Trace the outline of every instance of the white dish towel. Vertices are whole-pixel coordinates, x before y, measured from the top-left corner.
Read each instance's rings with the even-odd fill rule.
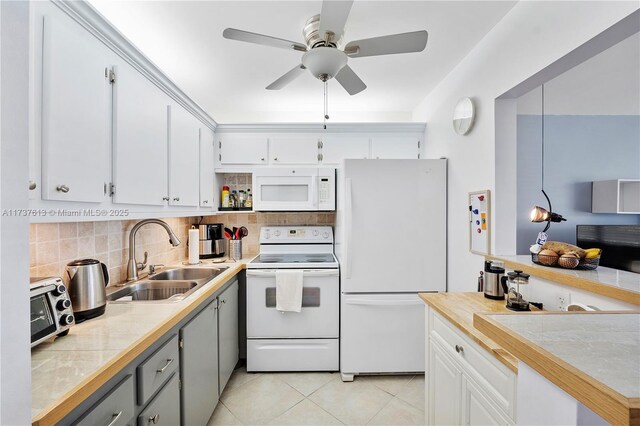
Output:
[[[303,270],[286,270],[280,269],[276,271],[276,310],[283,312],[301,312],[303,287]]]

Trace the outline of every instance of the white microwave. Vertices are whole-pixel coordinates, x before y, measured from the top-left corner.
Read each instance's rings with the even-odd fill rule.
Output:
[[[307,168],[266,168],[255,170],[252,177],[253,207],[254,211],[335,211],[336,199],[336,168]]]

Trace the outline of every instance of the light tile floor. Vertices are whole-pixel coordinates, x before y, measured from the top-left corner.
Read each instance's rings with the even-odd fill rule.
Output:
[[[424,376],[356,376],[355,382],[342,382],[338,373],[248,373],[244,367],[235,370],[221,397],[218,405],[207,426],[222,425],[363,425],[424,425]]]

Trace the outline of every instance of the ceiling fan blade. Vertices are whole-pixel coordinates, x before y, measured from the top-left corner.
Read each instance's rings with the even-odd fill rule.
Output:
[[[355,73],[348,65],[345,65],[338,73],[335,78],[350,95],[354,95],[366,89],[366,85]]]
[[[412,32],[378,37],[353,41],[347,44],[344,49],[345,53],[351,58],[372,56],[416,52],[420,52],[425,49],[428,38],[428,34],[426,30]]]
[[[265,88],[268,90],[277,90],[281,89],[303,74],[305,69],[304,65],[300,64],[289,71]]]
[[[319,32],[320,38],[324,39],[325,32],[331,31],[334,35],[332,39],[335,42],[342,36],[346,22],[353,4],[353,0],[324,0],[322,4],[319,27]]]
[[[257,44],[293,50],[305,52],[307,50],[307,46],[301,43],[296,42],[260,34],[245,31],[232,28],[226,28],[223,32],[223,37],[228,39],[247,42]]]

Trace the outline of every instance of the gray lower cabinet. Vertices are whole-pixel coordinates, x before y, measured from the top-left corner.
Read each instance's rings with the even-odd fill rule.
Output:
[[[180,399],[181,409],[182,425],[187,426],[206,425],[217,404],[218,395],[218,298],[210,303],[188,323],[180,329],[180,369],[182,384]]]
[[[134,385],[132,375],[129,375],[119,383],[83,417],[75,424],[81,426],[107,425],[112,426],[133,426],[134,412]]]
[[[144,405],[150,398],[171,376],[178,368],[179,361],[178,344],[178,336],[174,334],[167,342],[147,359],[137,367],[136,371],[137,375],[138,401],[138,405]]]
[[[180,399],[179,376],[176,372],[167,383],[154,398],[148,406],[142,411],[138,417],[138,426],[143,426],[156,425],[175,426],[180,424]]]
[[[219,352],[218,356],[219,360],[219,392],[221,393],[226,385],[239,359],[238,306],[238,283],[237,281],[231,285],[218,297],[219,305],[219,331],[218,342]]]

